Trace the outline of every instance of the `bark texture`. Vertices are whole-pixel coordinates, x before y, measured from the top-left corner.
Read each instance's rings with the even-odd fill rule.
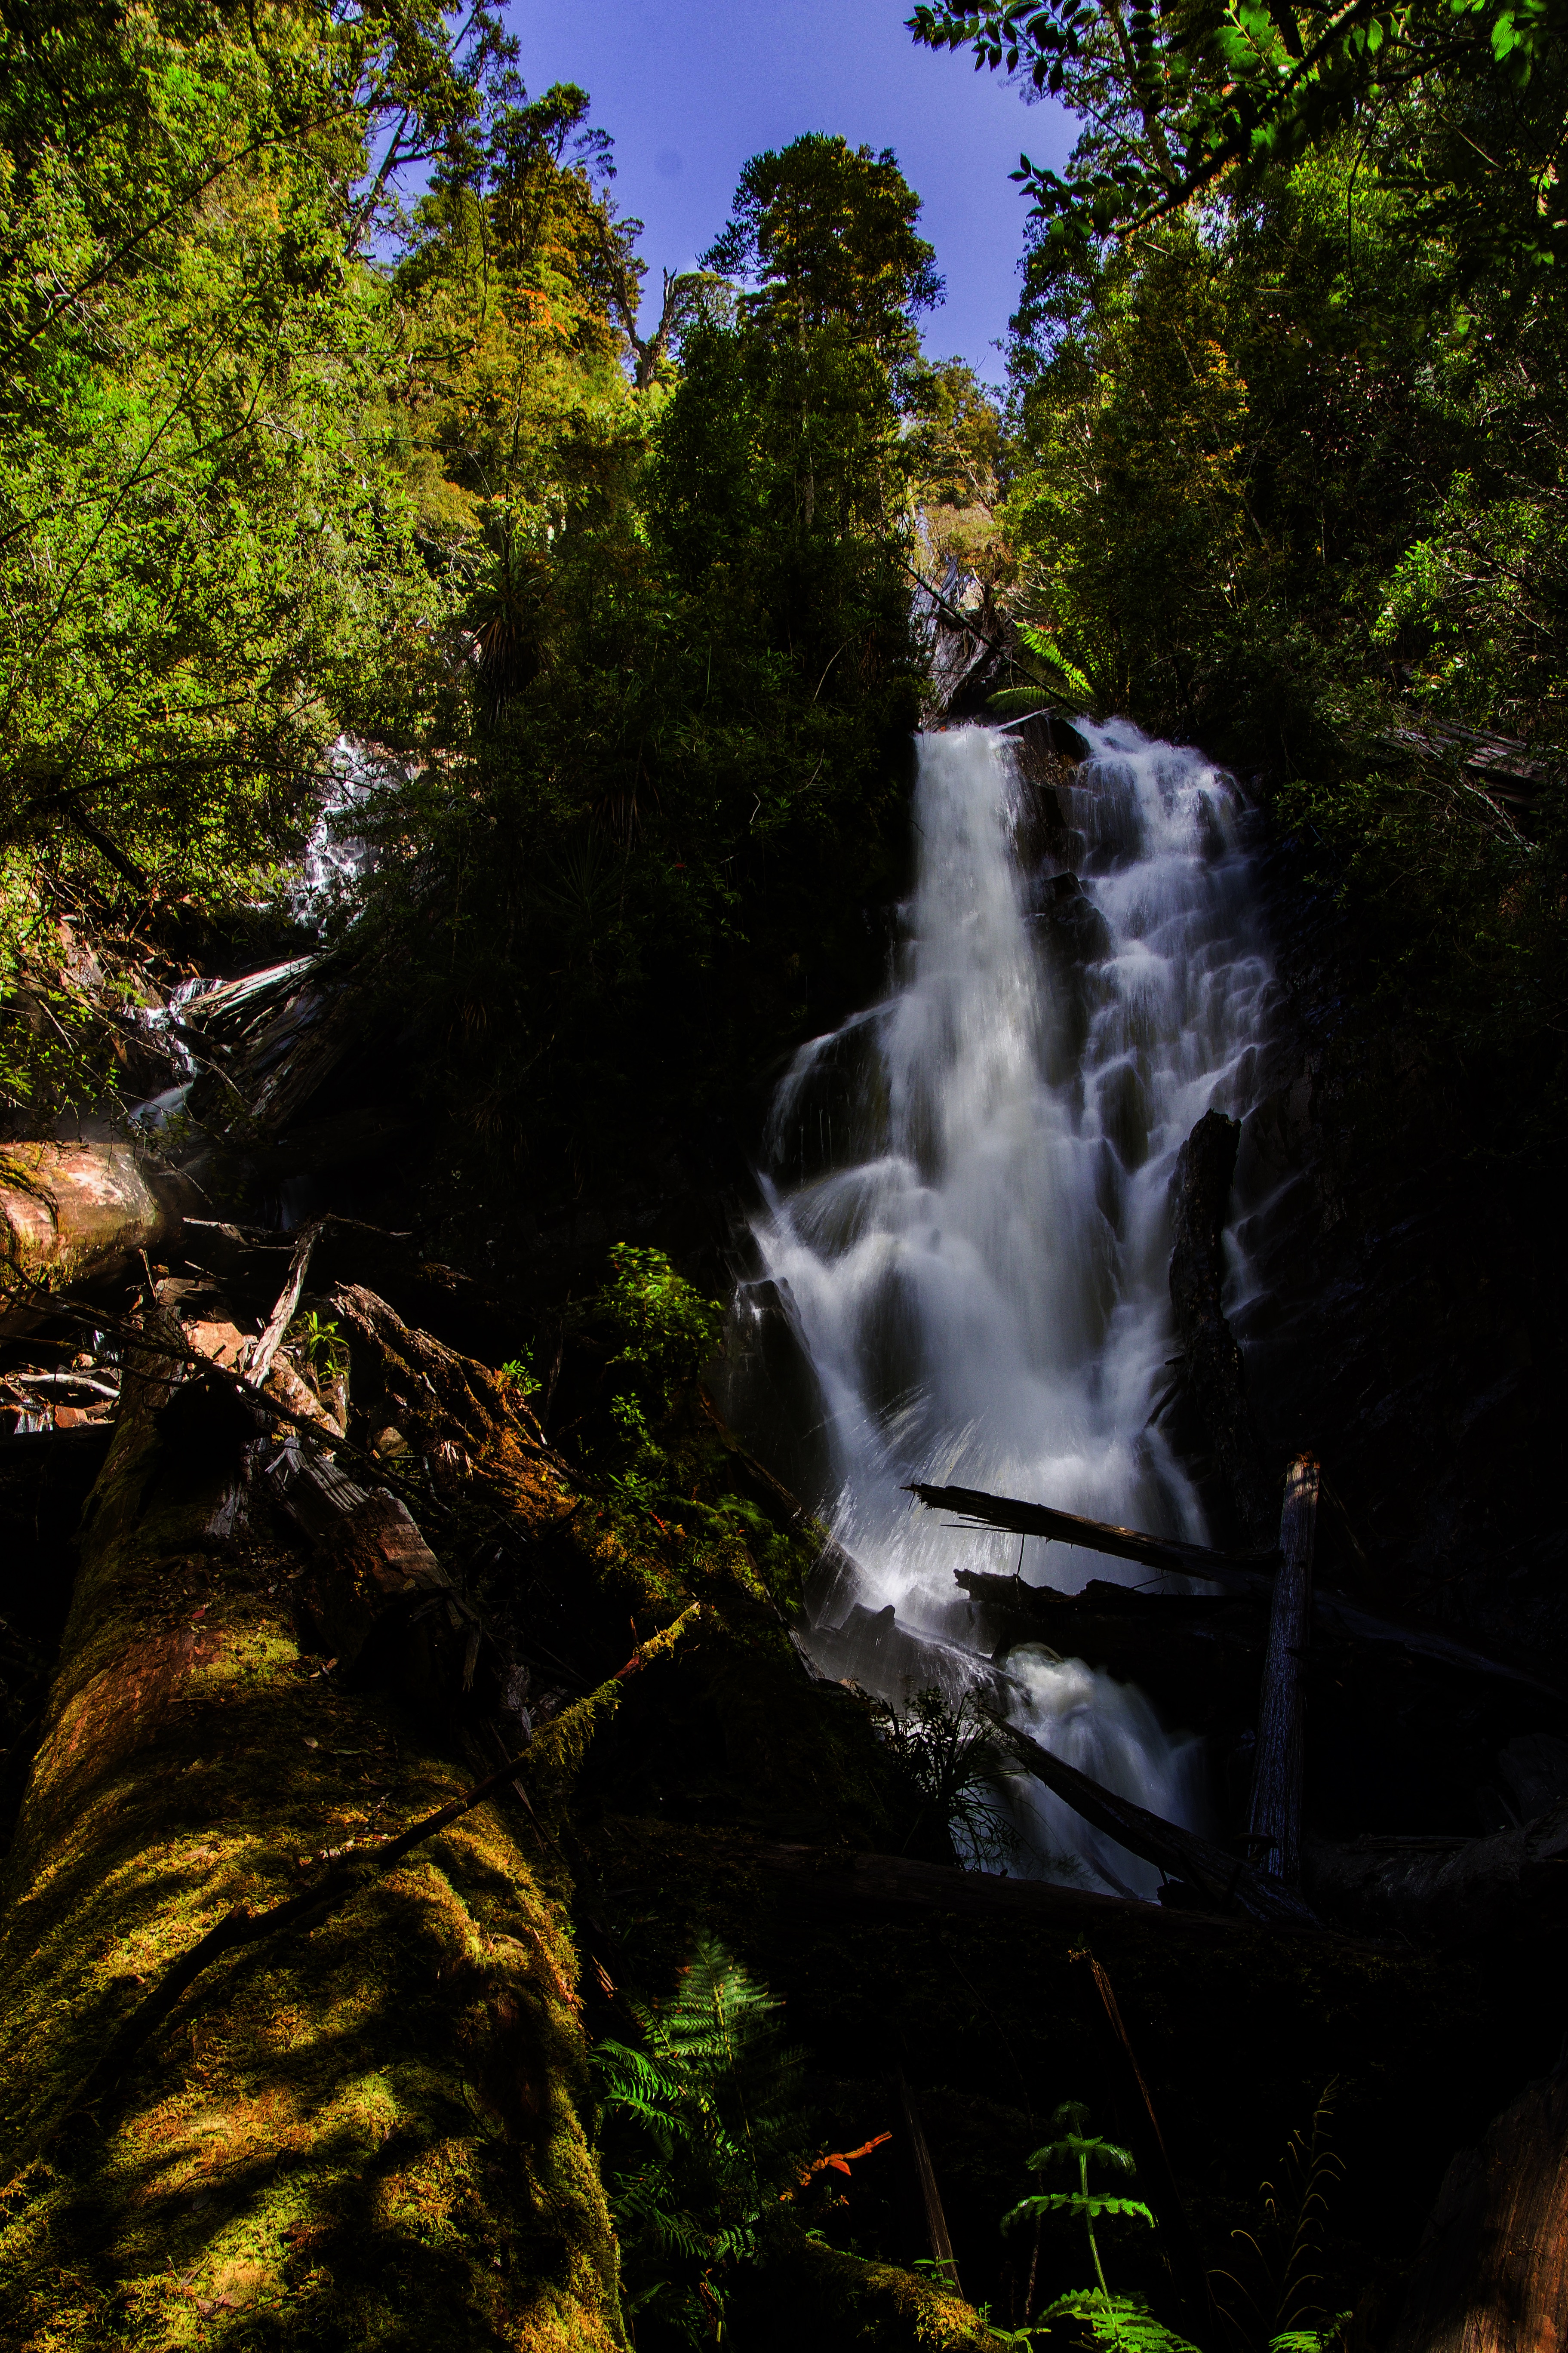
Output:
[[[1299,1884],[1300,1874],[1304,1737],[1303,1686],[1311,1609],[1313,1551],[1320,1473],[1315,1459],[1304,1455],[1293,1462],[1288,1474],[1280,1527],[1280,1561],[1272,1600],[1268,1647],[1259,1699],[1257,1752],[1249,1826],[1258,1842],[1257,1859],[1289,1887]]]
[[[1490,2125],[1478,2147],[1459,2151],[1450,2164],[1421,2243],[1405,2308],[1389,2353],[1559,2353],[1568,2339],[1568,2071],[1562,2069],[1531,2085]]]
[[[74,2098],[105,2044],[151,1984],[237,1905],[258,1910],[295,1893],[324,1859],[377,1841],[458,1794],[472,1778],[430,1713],[412,1714],[384,1691],[343,1692],[300,1647],[291,1599],[304,1549],[252,1475],[257,1411],[215,1377],[184,1377],[170,1345],[181,1305],[219,1352],[226,1335],[209,1291],[167,1283],[126,1370],[121,1418],[85,1518],[78,1589],[9,1866],[0,1961],[0,2256],[15,2342],[35,2353],[146,2343],[279,2346],[577,2348],[621,2343],[614,2234],[583,2122],[590,2101],[565,1916],[492,1804],[464,1816],[314,1929],[222,1963],[190,1994],[92,2112],[72,2116]]]
[[[57,1291],[120,1271],[141,1249],[158,1253],[178,1233],[182,1210],[195,1202],[194,1189],[179,1178],[153,1169],[131,1145],[117,1144],[14,1143],[0,1149],[0,1292],[20,1282]],[[30,1331],[38,1320],[21,1297],[4,1303],[0,1335]]]
[[[1279,1497],[1246,1395],[1242,1356],[1221,1307],[1224,1266],[1220,1242],[1226,1219],[1240,1131],[1238,1124],[1212,1110],[1199,1121],[1180,1151],[1170,1188],[1173,1236],[1169,1284],[1184,1357],[1186,1391],[1205,1427],[1247,1541],[1261,1547],[1273,1543]]]

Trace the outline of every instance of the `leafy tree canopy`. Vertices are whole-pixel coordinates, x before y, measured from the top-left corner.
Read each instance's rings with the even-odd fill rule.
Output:
[[[846,326],[886,360],[903,359],[914,351],[912,318],[940,301],[943,283],[935,269],[933,248],[914,232],[921,203],[903,178],[891,150],[852,149],[843,138],[807,133],[782,151],[752,157],[742,172],[731,220],[703,259],[707,269],[751,281],[741,303],[752,325],[776,342],[796,340],[833,323]]]
[[[1127,235],[1163,219],[1231,174],[1246,192],[1267,172],[1346,130],[1374,140],[1394,132],[1404,182],[1463,245],[1470,269],[1531,269],[1568,259],[1568,208],[1563,198],[1568,124],[1562,98],[1567,12],[1561,0],[1418,0],[1393,8],[1381,0],[1182,0],[1168,7],[1142,0],[1027,0],[977,8],[932,0],[909,20],[917,40],[934,47],[972,48],[977,66],[1018,76],[1033,92],[1061,96],[1087,124],[1065,176],[1022,158],[1019,173],[1051,243],[1062,254],[1100,235]]]

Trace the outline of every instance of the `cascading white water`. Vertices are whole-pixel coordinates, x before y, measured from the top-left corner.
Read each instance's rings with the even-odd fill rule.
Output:
[[[919,869],[893,994],[799,1053],[780,1088],[769,1124],[757,1250],[812,1376],[824,1460],[822,1507],[858,1573],[839,1576],[805,1643],[896,1701],[898,1629],[942,1641],[956,1680],[992,1671],[962,1658],[972,1617],[953,1570],[1000,1567],[1073,1591],[1092,1576],[1136,1582],[1147,1573],[1103,1556],[952,1527],[942,1514],[910,1509],[907,1481],[968,1484],[1201,1542],[1206,1534],[1197,1497],[1151,1416],[1172,1342],[1167,1283],[1169,1177],[1179,1145],[1205,1109],[1245,1110],[1268,978],[1234,786],[1194,752],[1153,743],[1121,723],[1082,729],[1093,754],[1064,795],[1068,829],[1035,851],[1041,810],[1005,734],[973,726],[922,737],[914,806]],[[1001,1688],[1011,1714],[1055,1751],[1167,1819],[1200,1823],[1205,1801],[1194,1745],[1163,1726],[1142,1695],[1083,1665],[1014,1651]],[[1033,1782],[1018,1782],[1015,1804],[1040,1868],[1058,1869],[1065,1851],[1109,1883],[1149,1894],[1159,1875],[1101,1840]]]

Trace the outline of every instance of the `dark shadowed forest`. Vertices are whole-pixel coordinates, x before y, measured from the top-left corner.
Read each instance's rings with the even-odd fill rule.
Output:
[[[1011,84],[1018,102],[1018,302],[991,383],[939,353],[963,251],[935,250],[898,157],[815,128],[748,162],[697,266],[672,269],[626,211],[589,87],[528,85],[525,13],[408,0],[0,0],[0,2347],[20,2353],[1119,2348],[1124,2353],[1554,2353],[1568,2338],[1568,1514],[1561,1497],[1568,1014],[1568,8],[1545,0],[1065,0],[887,10],[886,37]],[[1028,159],[1047,99],[1078,131],[1061,171]]]

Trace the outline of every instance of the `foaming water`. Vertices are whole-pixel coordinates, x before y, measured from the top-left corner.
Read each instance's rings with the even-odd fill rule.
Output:
[[[910,1508],[910,1480],[977,1486],[1199,1542],[1207,1535],[1197,1497],[1152,1417],[1173,1345],[1167,1283],[1169,1179],[1179,1145],[1205,1108],[1246,1109],[1268,980],[1235,787],[1194,752],[1152,742],[1121,723],[1083,729],[1092,754],[1056,808],[1020,777],[1008,738],[974,727],[922,737],[914,807],[919,871],[891,996],[799,1053],[777,1092],[767,1131],[757,1250],[807,1373],[822,1508],[852,1561],[823,1597],[806,1643],[842,1673],[847,1639],[859,1679],[899,1699],[914,1672],[903,1631],[939,1641],[959,1681],[973,1619],[953,1571],[1000,1568],[1072,1591],[1094,1577],[1137,1583],[1148,1573],[1100,1556],[951,1526],[942,1514]],[[1009,1712],[1054,1751],[1165,1817],[1198,1824],[1204,1804],[1196,1752],[1136,1693],[1080,1663],[1015,1651],[1000,1683]],[[1036,1784],[1016,1784],[1015,1810],[1038,1857],[1071,1852],[1102,1882],[1149,1894],[1158,1875],[1095,1835]]]

